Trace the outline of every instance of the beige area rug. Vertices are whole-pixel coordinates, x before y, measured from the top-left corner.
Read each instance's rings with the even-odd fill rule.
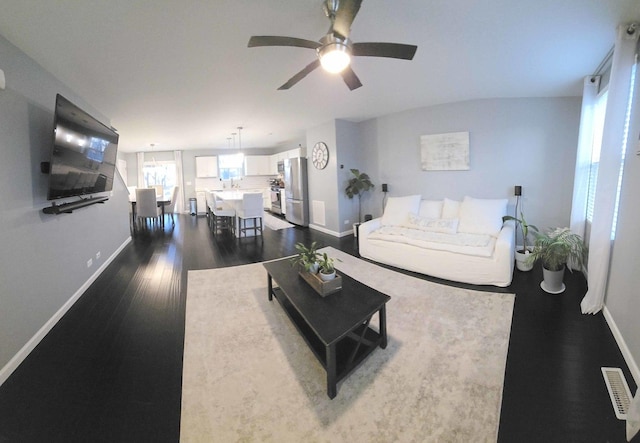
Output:
[[[264,224],[269,228],[273,230],[279,230],[289,228],[294,226],[294,225],[286,221],[274,216],[271,214],[265,211],[263,217]]]
[[[515,295],[474,291],[445,286],[401,274],[358,259],[331,248],[324,248],[336,260],[338,269],[391,296],[387,306],[388,347],[374,351],[360,366],[338,385],[338,395],[331,401],[326,394],[326,373],[275,299],[270,303],[267,298],[267,275],[261,263],[210,270],[189,271],[187,296],[181,427],[181,442],[491,442],[496,440],[514,299]],[[377,315],[371,323],[377,325]]]

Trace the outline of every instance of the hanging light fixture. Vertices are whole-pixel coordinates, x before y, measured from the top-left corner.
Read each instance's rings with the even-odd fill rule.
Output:
[[[238,137],[239,147],[239,151],[242,152],[241,139],[241,131],[243,128],[244,127],[240,126],[238,128],[237,126],[238,132]]]
[[[233,138],[233,148],[235,151],[236,146],[235,137],[237,133],[234,132],[232,133],[231,134]]]
[[[328,35],[323,37],[320,41],[323,45],[317,49],[317,55],[324,70],[331,73],[340,73],[350,64],[351,58],[351,50],[348,39],[342,40],[332,35]]]

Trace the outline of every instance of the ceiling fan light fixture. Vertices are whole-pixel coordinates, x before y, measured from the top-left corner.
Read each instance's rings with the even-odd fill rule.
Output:
[[[350,49],[347,45],[341,42],[334,42],[336,43],[331,43],[322,47],[318,50],[318,54],[321,65],[325,71],[332,73],[340,73],[349,65],[351,60]]]

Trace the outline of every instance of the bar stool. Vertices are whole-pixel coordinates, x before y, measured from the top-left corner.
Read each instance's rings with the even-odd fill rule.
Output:
[[[226,229],[233,233],[235,224],[236,212],[234,209],[228,206],[217,198],[213,192],[212,195],[213,207],[209,208],[211,212],[210,217],[211,228],[215,236],[220,230]]]
[[[243,232],[246,238],[248,230],[254,230],[254,236],[258,236],[258,231],[262,236],[263,224],[262,220],[264,211],[263,206],[263,197],[262,193],[244,193],[243,198],[242,207],[236,211],[236,216],[238,219],[238,237],[242,237]],[[247,220],[252,220],[252,226],[247,226]]]

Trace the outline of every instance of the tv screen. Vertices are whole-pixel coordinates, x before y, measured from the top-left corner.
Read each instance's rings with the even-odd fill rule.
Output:
[[[48,200],[92,194],[112,190],[114,176],[116,164],[116,158],[119,135],[113,130],[100,122],[59,94],[56,97],[56,103],[54,119],[54,136],[52,153],[50,163],[50,171],[48,195]]]

